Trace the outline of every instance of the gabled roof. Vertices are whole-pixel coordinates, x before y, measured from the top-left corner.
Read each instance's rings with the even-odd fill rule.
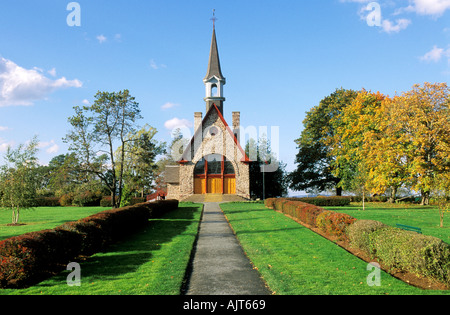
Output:
[[[218,115],[219,119],[221,120],[225,127],[228,132],[233,139],[235,144],[242,154],[243,158],[241,162],[249,163],[251,161],[245,152],[242,148],[237,138],[231,129],[223,116],[217,106],[213,104],[208,111],[203,119],[201,127],[203,126],[209,116],[215,111]],[[182,164],[190,160],[187,155],[191,150],[194,143],[195,137],[202,136],[202,132],[203,132],[202,128],[197,128],[199,129],[195,130],[194,136],[191,140],[190,144],[185,150],[182,156],[182,159],[177,162]]]
[[[204,79],[205,81],[209,80],[213,77],[215,77],[219,80],[225,80],[224,76],[222,75],[220,63],[218,50],[216,36],[215,29],[214,27],[213,31],[211,47],[209,61],[207,73],[205,78]]]

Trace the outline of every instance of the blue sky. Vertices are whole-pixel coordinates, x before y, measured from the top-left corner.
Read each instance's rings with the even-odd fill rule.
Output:
[[[203,79],[206,73],[212,30],[211,16],[214,8],[218,19],[216,29],[223,75],[228,79],[225,88],[225,117],[231,124],[231,111],[241,111],[242,126],[278,126],[280,130],[280,159],[288,164],[288,171],[293,170],[297,150],[294,140],[300,136],[305,113],[337,88],[373,90],[392,95],[411,89],[413,84],[426,82],[447,82],[450,76],[450,0],[378,0],[381,18],[375,25],[369,27],[367,16],[378,9],[367,10],[369,0],[324,0],[316,1],[282,0],[232,0],[216,2],[207,1],[79,0],[81,26],[68,26],[67,21],[69,0],[17,0],[1,2],[0,18],[0,156],[8,145],[16,146],[37,135],[40,141],[40,162],[47,163],[52,157],[68,152],[62,139],[70,129],[66,119],[73,114],[73,106],[92,103],[97,91],[116,91],[128,89],[140,104],[144,119],[139,123],[152,125],[158,129],[158,139],[171,142],[170,128],[182,124],[192,127],[194,111],[205,111]]]

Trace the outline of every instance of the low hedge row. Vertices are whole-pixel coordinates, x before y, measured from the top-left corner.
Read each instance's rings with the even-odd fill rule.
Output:
[[[330,197],[318,197],[296,198],[287,198],[288,200],[293,201],[300,201],[306,203],[312,204],[320,207],[331,206],[345,206],[350,205],[351,201],[350,197],[337,196],[334,196]]]
[[[337,236],[340,238],[346,238],[346,232],[345,234],[346,227],[357,220],[348,215],[325,210],[322,208],[315,205],[289,198],[271,198],[265,200],[265,205],[270,208],[277,210],[299,220],[304,223],[317,228],[329,235]]]
[[[361,250],[373,258],[377,258],[388,268],[411,272],[420,276],[432,278],[450,285],[450,245],[437,238],[403,230],[388,226],[380,222],[368,220],[359,220],[348,228],[348,235],[351,242],[352,246]]]
[[[348,240],[351,247],[359,249],[374,259],[378,259],[384,266],[392,270],[397,270],[415,273],[416,275],[436,279],[450,286],[450,245],[437,238],[403,230],[389,226],[377,221],[367,220],[358,220],[346,214],[327,211],[319,207],[301,202],[280,198],[265,199],[265,205],[319,229],[328,235],[336,236],[342,240]]]
[[[86,256],[92,255],[104,249],[109,245],[147,225],[150,219],[160,217],[165,213],[178,208],[178,200],[168,200],[151,203],[144,203],[119,209],[105,211],[77,221],[66,223],[54,229],[29,233],[8,239],[0,242],[0,288],[22,288],[35,284],[52,275],[65,269],[67,264],[81,255]]]

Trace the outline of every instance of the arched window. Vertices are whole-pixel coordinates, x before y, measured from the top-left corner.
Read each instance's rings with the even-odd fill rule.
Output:
[[[212,97],[216,97],[220,96],[218,94],[218,88],[216,84],[213,84],[211,87],[211,95]]]

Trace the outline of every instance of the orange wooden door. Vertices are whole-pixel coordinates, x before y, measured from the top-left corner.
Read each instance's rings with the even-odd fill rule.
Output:
[[[236,179],[234,178],[225,178],[224,181],[224,194],[229,194],[233,195],[236,194]]]
[[[206,179],[199,178],[195,178],[194,181],[194,193],[197,194],[206,194],[206,189],[205,185]]]
[[[214,194],[221,194],[222,192],[222,180],[219,178],[209,178],[208,181],[207,193]]]

